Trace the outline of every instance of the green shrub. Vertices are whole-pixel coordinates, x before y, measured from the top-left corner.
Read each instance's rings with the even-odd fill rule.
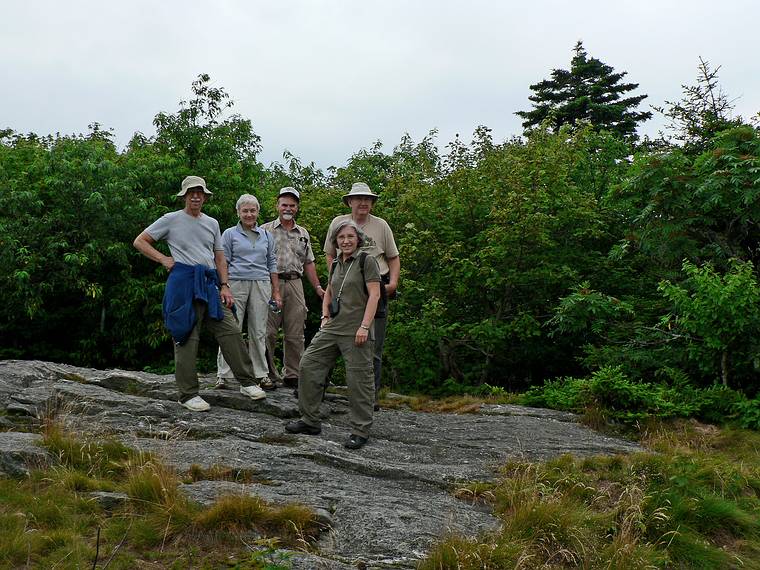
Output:
[[[587,379],[567,378],[546,381],[543,386],[533,387],[522,395],[521,401],[524,405],[570,411],[581,411],[588,401],[588,383]]]
[[[583,413],[596,412],[606,419],[631,424],[649,418],[667,419],[692,417],[720,425],[736,422],[744,428],[760,429],[760,399],[748,400],[741,392],[719,385],[704,389],[695,388],[683,378],[675,378],[674,384],[637,382],[628,378],[620,366],[602,368],[587,378],[565,378],[547,381],[543,386],[530,389],[520,397],[520,403],[527,405]]]
[[[760,430],[760,397],[756,397],[755,399],[749,400],[741,400],[734,403],[733,409],[738,417],[738,422],[742,427],[756,430]]]

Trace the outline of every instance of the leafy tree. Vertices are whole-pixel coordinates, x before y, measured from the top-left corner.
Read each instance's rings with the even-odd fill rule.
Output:
[[[699,267],[687,261],[683,265],[683,271],[688,277],[682,285],[663,280],[659,288],[663,295],[673,303],[673,312],[662,319],[668,327],[674,326],[690,335],[688,345],[688,354],[700,367],[709,372],[719,368],[723,386],[728,386],[731,368],[738,368],[757,358],[758,344],[760,340],[760,289],[751,263],[732,259],[728,272],[722,276],[709,263]]]
[[[0,331],[5,340],[3,350],[7,356],[24,356],[30,349],[43,358],[104,364],[111,358],[109,305],[115,298],[114,292],[129,274],[131,249],[127,239],[136,214],[110,134],[101,130],[95,125],[88,136],[39,138],[32,136],[14,136],[0,148],[0,169],[5,190],[0,196],[0,283],[4,289],[6,302],[0,310]]]
[[[263,169],[255,157],[260,144],[248,121],[237,116],[222,118],[221,113],[230,106],[224,90],[208,87],[209,77],[202,75],[193,85],[194,98],[173,114],[161,113],[156,117],[157,137],[135,135],[124,153],[118,153],[108,132],[94,124],[87,136],[59,137],[20,136],[4,130],[0,144],[0,238],[0,282],[7,300],[0,309],[1,357],[33,357],[90,365],[116,364],[141,367],[158,361],[169,361],[171,350],[161,319],[161,299],[165,277],[161,269],[138,254],[130,245],[136,234],[162,214],[179,206],[175,196],[180,180],[189,173],[202,173],[215,192],[205,211],[218,218],[224,228],[235,222],[234,202],[241,193],[255,190],[265,209],[270,202],[259,190]]]
[[[525,142],[514,140],[496,146],[485,129],[479,130],[471,146],[455,140],[442,160],[439,175],[409,184],[398,198],[392,217],[403,253],[402,276],[404,285],[390,329],[387,355],[392,369],[402,371],[401,377],[434,388],[449,379],[464,385],[487,383],[515,387],[540,377],[578,370],[572,356],[573,342],[566,339],[548,343],[545,325],[555,300],[580,279],[610,274],[604,253],[619,237],[609,233],[610,218],[597,197],[600,185],[626,164],[612,157],[614,153],[588,151],[610,142],[614,146],[620,142],[611,135],[601,136],[588,127],[571,134],[567,128],[556,134],[538,131]],[[437,362],[427,360],[432,353]],[[392,178],[386,188],[395,186]]]
[[[261,149],[260,137],[253,132],[250,120],[244,119],[237,114],[222,120],[223,113],[234,104],[224,89],[211,86],[209,74],[201,74],[192,84],[193,98],[188,101],[181,101],[179,110],[175,113],[169,114],[162,112],[156,115],[153,122],[157,129],[156,144],[172,153],[182,155],[190,168],[203,168],[210,161],[232,155],[241,161],[254,160]]]
[[[734,257],[758,263],[760,255],[760,186],[756,183],[760,172],[760,137],[754,128],[746,125],[721,132],[711,140],[709,149],[694,158],[679,147],[664,153],[637,155],[629,175],[610,198],[618,202],[622,210],[627,210],[630,241],[641,248],[664,268],[675,270],[684,258],[697,262],[711,261],[719,265]]]
[[[637,124],[651,117],[651,113],[634,110],[648,95],[625,96],[639,86],[634,83],[620,83],[628,72],[615,72],[612,67],[593,57],[589,58],[580,40],[575,47],[570,69],[553,69],[550,78],[529,86],[533,93],[529,98],[534,109],[515,113],[524,120],[523,127],[528,130],[545,123],[555,132],[563,125],[575,126],[583,121],[590,122],[595,128],[608,130],[624,138],[635,139]]]

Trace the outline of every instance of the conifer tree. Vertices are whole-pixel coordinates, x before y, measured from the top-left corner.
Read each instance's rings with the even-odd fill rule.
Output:
[[[596,58],[589,57],[580,40],[574,49],[570,70],[554,69],[550,78],[529,86],[533,93],[528,99],[534,104],[531,111],[522,111],[515,113],[524,119],[523,127],[528,131],[548,120],[551,130],[555,132],[562,126],[568,124],[574,126],[580,121],[587,121],[597,128],[611,131],[625,138],[636,139],[636,124],[652,117],[650,112],[641,112],[634,110],[648,95],[624,96],[637,88],[638,84],[620,82],[628,72],[615,72],[613,68]]]
[[[707,150],[712,146],[714,137],[721,131],[741,126],[743,122],[742,117],[733,117],[734,100],[729,99],[719,84],[718,73],[721,67],[711,68],[710,63],[700,57],[699,61],[697,82],[693,85],[682,85],[683,97],[678,101],[665,101],[666,106],[654,107],[656,111],[663,114],[669,121],[667,126],[674,139],[683,146],[684,151],[688,154],[697,155]]]

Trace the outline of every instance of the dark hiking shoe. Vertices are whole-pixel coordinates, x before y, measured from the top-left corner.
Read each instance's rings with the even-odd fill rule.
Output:
[[[277,386],[275,382],[271,378],[265,377],[257,380],[258,383],[261,389],[267,391],[271,391],[276,390]]]
[[[285,427],[285,431],[289,433],[296,434],[317,435],[321,433],[321,427],[317,427],[307,424],[301,420],[298,420],[287,423]]]
[[[347,449],[356,450],[362,447],[368,442],[368,438],[354,434],[351,434],[349,438],[344,444]]]

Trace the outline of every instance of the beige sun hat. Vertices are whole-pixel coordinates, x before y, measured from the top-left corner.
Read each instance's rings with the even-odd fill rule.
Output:
[[[352,185],[350,192],[342,197],[343,201],[346,206],[349,206],[348,198],[359,196],[367,196],[371,197],[375,201],[380,197],[371,191],[369,187],[366,183],[361,182],[357,182]]]
[[[204,179],[198,176],[192,176],[192,175],[184,178],[181,184],[181,191],[177,193],[177,196],[181,197],[185,195],[188,190],[196,188],[201,188],[205,194],[212,195],[212,192],[207,189],[206,183]]]

